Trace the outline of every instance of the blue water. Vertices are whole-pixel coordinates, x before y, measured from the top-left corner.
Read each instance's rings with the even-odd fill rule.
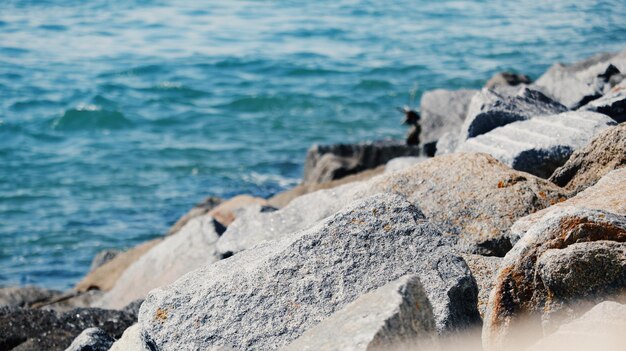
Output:
[[[306,148],[313,143],[354,142],[366,139],[399,138],[404,134],[395,106],[406,104],[409,90],[417,86],[418,93],[435,88],[480,87],[491,74],[501,70],[514,70],[536,77],[556,60],[573,61],[601,51],[617,51],[626,47],[626,3],[622,1],[425,1],[216,1],[196,6],[190,1],[3,1],[0,5],[0,285],[33,284],[57,288],[70,288],[88,269],[92,256],[103,248],[126,248],[161,234],[192,205],[209,195],[229,196],[243,192],[266,197],[299,182]]]

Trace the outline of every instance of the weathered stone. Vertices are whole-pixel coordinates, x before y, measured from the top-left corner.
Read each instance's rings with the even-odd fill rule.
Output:
[[[434,347],[435,323],[430,303],[417,276],[405,276],[373,291],[361,296],[357,299],[307,331],[288,346],[281,350],[286,351],[295,351],[314,350],[318,351],[341,350],[350,351],[365,350],[384,350],[423,346]]]
[[[626,123],[610,128],[600,133],[586,146],[574,152],[565,164],[554,172],[549,180],[573,193],[577,193],[593,185],[602,177],[611,171],[626,166]]]
[[[230,225],[235,219],[237,211],[247,206],[254,205],[268,206],[267,200],[260,198],[247,195],[239,195],[223,202],[208,212],[208,215],[212,217],[224,226]]]
[[[436,147],[436,152],[435,156],[438,156],[451,153],[454,153],[460,142],[461,137],[460,136],[460,132],[448,132],[443,134],[437,142]]]
[[[109,249],[98,252],[96,255],[93,259],[90,268],[90,272],[110,261],[116,256],[122,252],[122,251],[114,249]]]
[[[466,116],[469,103],[478,90],[449,90],[438,89],[423,93],[420,103],[420,111],[421,117],[420,124],[422,129],[421,138],[425,142],[437,141],[442,135],[448,132],[456,134],[460,131]]]
[[[241,215],[226,231],[218,241],[217,246],[220,254],[230,254],[238,252],[265,240],[273,240],[296,231],[308,228],[320,220],[333,214],[356,199],[383,192],[397,193],[404,196],[423,211],[429,219],[443,231],[462,239],[459,244],[464,251],[502,256],[511,248],[506,234],[515,220],[555,203],[566,196],[561,189],[551,183],[528,174],[513,170],[486,154],[459,153],[431,158],[404,171],[375,177],[365,182],[353,183],[299,197],[282,209],[270,213],[248,212]]]
[[[58,313],[53,311],[37,309],[29,309],[5,306],[0,308],[0,349],[5,350],[36,351],[45,350],[65,350],[80,333],[87,328],[96,327],[101,329],[113,337],[120,337],[125,329],[134,323],[136,317],[120,311],[106,310],[94,308],[75,309],[65,313]]]
[[[586,60],[570,65],[566,65],[559,63],[555,64],[543,75],[536,82],[537,87],[572,110],[586,104],[590,101],[597,99],[601,96],[610,88],[612,75],[617,75],[621,72],[626,72],[626,50],[618,54],[612,53],[600,54]]]
[[[609,116],[619,123],[626,122],[626,84],[624,87],[620,86],[613,89],[612,91],[601,97],[592,101],[580,108],[580,110],[596,112],[604,114]]]
[[[11,306],[28,307],[38,303],[49,301],[61,295],[61,291],[46,289],[34,286],[26,286],[22,287],[8,287],[0,288],[0,306]]]
[[[409,273],[418,275],[433,309],[437,331],[442,332],[461,330],[480,322],[476,305],[476,285],[465,263],[451,248],[455,238],[442,234],[414,207],[397,195],[380,194],[358,202],[307,230],[289,235],[280,240],[260,245],[229,258],[204,267],[186,275],[170,286],[154,290],[149,294],[141,308],[139,322],[144,340],[151,340],[159,350],[190,349],[207,349],[217,346],[225,346],[237,349],[271,349],[284,346],[312,327],[364,294]]]
[[[461,141],[486,133],[496,128],[513,122],[526,120],[536,116],[558,114],[567,110],[564,106],[541,93],[541,92],[523,87],[513,96],[500,94],[486,88],[482,90],[473,97],[468,108],[467,116],[461,130],[460,137]]]
[[[145,253],[153,247],[162,241],[161,237],[147,242],[145,242],[125,252],[119,254],[111,260],[88,274],[77,284],[75,289],[80,292],[96,289],[106,291],[110,290],[125,270]]]
[[[401,171],[428,159],[425,157],[399,157],[391,160],[385,165],[385,169],[384,173],[387,174]]]
[[[380,141],[356,144],[314,145],[308,150],[306,158],[303,183],[321,183],[337,179],[369,169],[372,169],[385,164],[390,160],[397,157],[406,156],[420,156],[420,148],[416,146],[410,146],[401,141],[384,140],[386,141]]]
[[[111,347],[115,340],[109,335],[101,329],[96,327],[86,329],[79,334],[65,351],[108,351],[110,347]]]
[[[125,330],[121,338],[114,343],[111,347],[109,351],[154,351],[154,349],[149,347],[149,341],[144,343],[144,338],[141,333],[141,330],[138,324],[134,324]]]
[[[626,330],[626,305],[608,300],[597,305],[587,312],[575,320],[563,325],[554,333],[543,338],[537,343],[527,350],[530,351],[575,350],[583,351],[588,350],[619,351],[623,349],[626,342],[626,335],[623,330]]]
[[[587,301],[597,302],[605,299],[609,296],[626,292],[626,270],[624,254],[626,235],[626,217],[604,211],[565,207],[550,211],[532,226],[502,261],[493,290],[490,297],[483,329],[483,342],[487,350],[500,349],[513,342],[523,342],[539,336],[544,330],[549,331],[557,325],[554,321],[562,322],[575,316],[576,310],[566,308],[574,302]],[[516,333],[520,329],[529,334],[527,339],[518,340]]]
[[[201,266],[219,260],[215,252],[214,245],[218,238],[213,218],[206,215],[191,219],[177,234],[166,237],[161,243],[151,249],[125,271],[112,289],[103,296],[96,306],[110,308],[120,308],[138,299],[143,298],[151,289],[171,283],[186,273]]]
[[[492,89],[497,87],[506,86],[516,86],[522,84],[531,84],[531,79],[527,75],[514,73],[515,72],[500,72],[491,77],[485,84],[485,88]]]
[[[536,117],[529,120],[515,122],[492,130],[487,133],[467,140],[456,149],[460,152],[486,152],[505,164],[517,170],[524,171],[543,178],[548,178],[558,167],[563,165],[574,151],[583,147],[596,135],[602,131],[616,124],[610,117],[602,114],[590,112],[567,112],[556,115]]]
[[[218,197],[210,196],[205,199],[200,203],[196,205],[184,215],[176,221],[176,222],[168,231],[167,235],[173,234],[179,231],[187,222],[193,218],[206,214],[214,208],[221,204],[224,200]]]
[[[496,273],[503,258],[471,254],[463,254],[462,256],[470,269],[471,272],[477,283],[478,289],[478,302],[477,306],[482,319],[484,318],[486,307],[488,303],[490,293],[495,283]]]
[[[618,215],[626,216],[626,181],[626,167],[613,171],[605,176],[593,186],[586,189],[568,200],[539,211],[522,218],[515,222],[507,236],[513,245],[534,225],[541,221],[544,216],[554,211],[558,211],[565,208],[582,208],[608,211]]]

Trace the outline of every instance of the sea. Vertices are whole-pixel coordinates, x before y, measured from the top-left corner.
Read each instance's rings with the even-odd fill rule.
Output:
[[[69,289],[88,271],[93,255],[104,249],[125,249],[163,234],[176,219],[207,196],[227,197],[243,194],[266,197],[300,183],[306,149],[314,143],[347,143],[390,138],[402,139],[406,131],[396,107],[406,105],[417,108],[422,92],[433,89],[480,88],[491,75],[505,69],[538,78],[553,62],[572,62],[603,51],[618,51],[626,48],[626,1],[425,1],[318,0],[314,1],[33,0],[0,0],[0,285],[34,285],[58,289]]]

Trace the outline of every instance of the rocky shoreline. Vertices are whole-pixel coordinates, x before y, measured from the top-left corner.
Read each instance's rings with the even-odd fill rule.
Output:
[[[411,147],[396,141],[369,142],[353,145],[314,145],[307,154],[303,184],[267,199],[242,195],[229,199],[209,198],[189,211],[163,236],[123,252],[110,250],[96,256],[91,270],[71,291],[61,292],[34,287],[0,287],[0,350],[309,350],[444,349],[525,350],[602,348],[619,350],[626,341],[626,188],[626,50],[619,53],[604,53],[574,64],[555,64],[533,84],[526,76],[504,73],[491,78],[482,90],[437,90],[424,93],[420,105],[423,145]]]

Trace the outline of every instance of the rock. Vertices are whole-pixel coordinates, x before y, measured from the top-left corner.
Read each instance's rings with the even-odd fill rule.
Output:
[[[46,289],[34,286],[26,286],[22,287],[8,287],[0,288],[0,306],[10,306],[29,307],[35,304],[49,301],[61,295],[61,291]]]
[[[523,87],[513,96],[500,94],[488,89],[483,89],[473,97],[468,108],[467,116],[461,130],[460,137],[461,141],[472,138],[513,122],[527,120],[536,116],[558,114],[567,110],[564,106],[541,93],[541,92]]]
[[[397,195],[380,194],[358,202],[306,231],[298,232],[273,242],[260,245],[229,258],[204,267],[186,275],[170,286],[154,290],[149,294],[141,308],[139,323],[144,340],[151,340],[158,350],[189,349],[209,349],[220,345],[237,349],[262,349],[279,348],[298,338],[304,332],[366,293],[408,274],[417,274],[433,309],[437,330],[443,333],[466,329],[480,321],[476,305],[476,285],[465,263],[450,247],[455,238],[443,235],[414,207]]]
[[[400,194],[422,210],[430,221],[446,233],[460,238],[459,246],[466,252],[502,256],[511,248],[507,234],[511,226],[517,219],[555,203],[565,198],[566,193],[552,183],[525,173],[513,170],[485,154],[459,153],[432,158],[415,165],[404,171],[375,177],[365,182],[347,184],[328,190],[321,190],[298,198],[282,209],[269,213],[249,212],[241,215],[226,231],[218,241],[217,247],[220,254],[232,254],[251,247],[265,240],[273,240],[294,232],[308,228],[322,219],[332,215],[351,202],[377,193],[388,192]]]
[[[593,185],[602,177],[613,170],[626,166],[626,124],[622,124],[608,129],[600,133],[586,146],[574,152],[565,164],[554,172],[549,180],[573,193],[577,193]]]
[[[122,252],[122,251],[114,249],[109,249],[98,252],[96,255],[93,259],[90,268],[90,272],[94,271],[97,268],[112,260],[116,256]]]
[[[427,159],[426,157],[400,157],[390,160],[385,166],[384,174],[387,174],[401,171],[423,161]]]
[[[451,153],[454,153],[460,142],[460,137],[459,133],[447,132],[449,133],[444,133],[441,137],[437,142],[436,147],[436,152],[435,156],[438,156]]]
[[[184,215],[180,218],[177,221],[168,231],[167,235],[173,234],[179,231],[187,222],[193,218],[206,214],[214,208],[221,204],[224,200],[218,197],[210,196],[205,199],[200,203],[196,205]]]
[[[612,75],[617,75],[621,72],[626,72],[626,50],[618,54],[612,53],[600,54],[586,60],[570,65],[566,65],[559,63],[555,64],[543,75],[535,82],[538,88],[566,106],[570,109],[576,109],[601,96],[610,88]]]
[[[37,309],[29,309],[5,306],[0,308],[0,348],[9,350],[13,349],[22,351],[31,350],[35,351],[46,350],[65,350],[82,331],[89,328],[96,327],[101,329],[108,334],[114,337],[120,337],[125,329],[134,323],[136,317],[120,311],[106,310],[90,308],[75,309],[65,313],[58,313],[53,311]]]
[[[312,183],[302,184],[291,189],[275,195],[268,200],[269,205],[275,208],[281,208],[287,205],[294,199],[300,196],[320,190],[325,189],[331,189],[336,187],[342,185],[354,182],[367,180],[384,172],[386,166],[380,166],[370,170],[367,170],[332,181],[321,183]]]
[[[599,98],[592,101],[580,108],[579,110],[597,112],[609,116],[619,123],[626,122],[626,84],[624,88],[620,87]]]
[[[477,306],[482,319],[484,317],[486,308],[489,299],[489,295],[495,283],[496,273],[503,258],[498,257],[494,257],[471,254],[463,254],[462,256],[470,269],[471,272],[477,283],[478,289],[478,304]]]
[[[496,74],[489,79],[485,85],[485,88],[491,89],[502,86],[516,86],[522,84],[531,84],[531,79],[527,75],[510,72],[501,72]]]
[[[161,238],[157,238],[139,245],[125,252],[119,254],[110,261],[99,267],[85,276],[76,286],[75,289],[80,292],[83,292],[95,289],[105,291],[110,290],[115,284],[118,279],[126,269],[146,252],[163,240]]]
[[[563,207],[548,212],[528,230],[503,259],[487,307],[483,330],[483,342],[486,350],[500,349],[513,342],[523,343],[539,336],[545,331],[550,331],[559,323],[576,316],[570,305],[584,301],[599,302],[614,294],[626,292],[626,259],[624,255],[626,236],[626,217],[605,211],[568,207]],[[523,330],[529,334],[521,340],[517,340],[516,330]]]
[[[85,330],[77,336],[71,344],[65,351],[108,351],[110,347],[111,347],[115,340],[109,335],[101,329],[96,327],[85,329]]]
[[[611,301],[606,301],[597,305],[587,312],[575,320],[563,325],[554,333],[543,338],[537,343],[527,350],[529,351],[592,350],[619,351],[622,350],[626,341],[626,334],[623,333],[626,328],[626,305]]]
[[[420,124],[422,128],[421,138],[426,142],[438,141],[445,133],[452,133],[457,134],[461,128],[465,119],[469,104],[472,98],[478,91],[476,90],[450,90],[438,89],[423,93],[420,103],[420,111],[421,117]]]
[[[556,115],[537,117],[529,120],[514,122],[492,130],[487,133],[468,139],[457,148],[458,152],[486,152],[505,164],[517,170],[527,172],[542,178],[549,178],[556,168],[563,165],[574,151],[583,147],[597,134],[615,124],[613,120],[606,115],[590,112],[567,112]]]
[[[29,307],[34,308],[39,308],[53,310],[59,312],[66,312],[79,307],[90,307],[103,296],[104,292],[97,290],[91,290],[83,292],[79,292],[74,290],[70,290],[50,300],[34,304]]]
[[[221,224],[226,227],[234,221],[237,211],[247,206],[254,205],[268,206],[267,200],[247,195],[239,195],[223,202],[207,213]]]
[[[420,148],[416,146],[408,146],[402,141],[384,140],[386,141],[380,141],[356,144],[314,145],[308,150],[306,158],[303,183],[321,183],[342,178],[346,176],[358,173],[364,170],[375,168],[386,163],[391,159],[402,156],[420,156]]]
[[[387,350],[391,348],[396,349],[421,346],[434,347],[435,323],[430,303],[417,276],[406,276],[363,295],[306,332],[282,351],[327,350]]]
[[[544,216],[554,211],[558,211],[565,208],[580,208],[600,210],[604,210],[619,215],[626,216],[626,181],[626,167],[613,171],[602,178],[598,183],[564,202],[557,204],[522,218],[515,222],[507,236],[513,245],[534,225],[541,221]]]
[[[150,347],[149,341],[145,343],[138,324],[134,324],[134,325],[125,330],[121,338],[114,343],[111,347],[109,351],[153,351],[156,349]]]
[[[150,290],[173,282],[184,274],[201,266],[218,260],[214,246],[219,236],[216,231],[213,217],[206,215],[191,219],[177,234],[166,237],[162,242],[151,249],[129,267],[118,280],[113,288],[103,296],[96,306],[110,308],[120,308],[136,300],[144,297]]]

